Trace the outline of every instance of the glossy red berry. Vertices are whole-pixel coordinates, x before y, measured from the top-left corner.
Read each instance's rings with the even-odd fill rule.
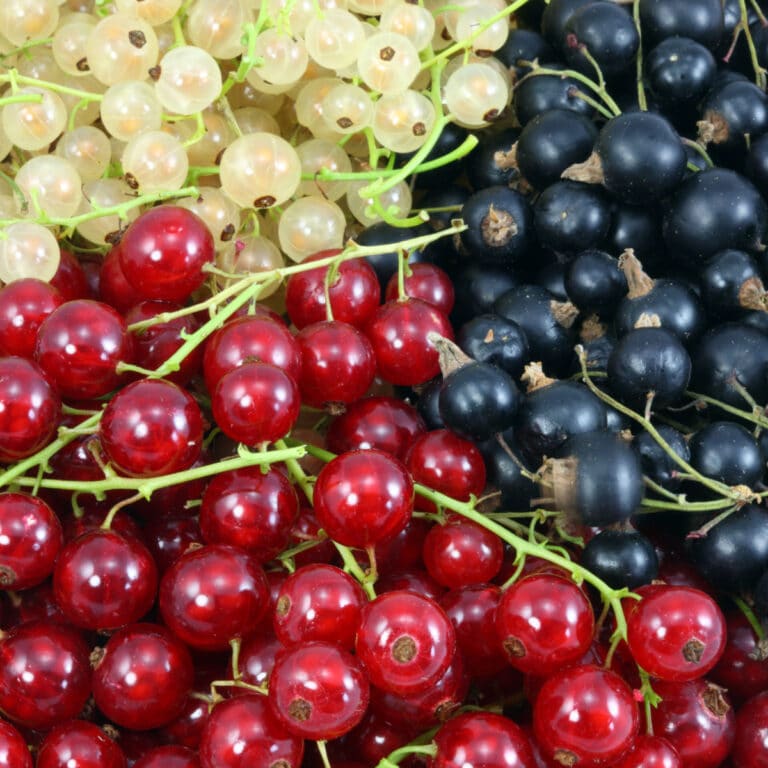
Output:
[[[639,734],[636,739],[631,749],[615,763],[614,768],[683,768],[680,758],[674,747],[663,737],[653,735]]]
[[[215,706],[203,730],[199,750],[201,768],[252,768],[259,765],[268,768],[301,768],[304,751],[304,740],[289,731],[274,715],[266,697],[258,694],[249,693],[219,703]]]
[[[259,467],[248,467],[218,474],[209,483],[203,495],[199,519],[202,536],[208,544],[227,544],[239,547],[251,554],[258,562],[265,563],[287,548],[299,508],[298,496],[286,476],[274,467],[265,472]]]
[[[112,768],[126,768],[127,764],[126,758],[120,747],[99,727],[93,723],[80,720],[73,720],[59,725],[50,731],[41,744],[37,759],[37,768]]]
[[[53,575],[53,584],[56,600],[69,620],[77,626],[94,630],[111,630],[138,621],[149,611],[155,600],[158,578],[155,562],[146,547],[136,538],[112,530],[96,529],[84,533],[63,547],[56,562]]]
[[[21,725],[35,729],[47,729],[79,714],[91,693],[91,670],[89,660],[89,649],[79,632],[72,627],[51,621],[42,620],[25,623],[10,630],[0,643],[0,708],[6,717]]]
[[[358,658],[334,644],[316,641],[295,646],[279,653],[269,681],[269,701],[274,713],[289,731],[303,738],[328,740],[336,738],[350,731],[362,718],[368,705],[370,693],[368,680]]]
[[[95,292],[93,287],[90,283],[86,265],[90,270],[92,275],[97,269],[97,265],[93,262],[87,262],[83,264],[69,251],[62,248],[60,252],[60,259],[58,268],[49,284],[57,289],[65,301],[79,299],[94,298]]]
[[[33,763],[32,756],[25,739],[19,731],[12,725],[3,720],[0,723],[0,768],[33,768]]]
[[[359,584],[340,569],[332,565],[316,564],[299,568],[285,580],[279,590],[273,617],[273,623],[276,635],[286,647],[310,641],[322,641],[336,644],[345,649],[353,648],[363,606],[366,602],[365,594]]]
[[[120,361],[131,363],[133,356],[132,341],[123,318],[111,307],[104,303],[88,300],[77,300],[63,304],[47,317],[39,328],[35,351],[35,359],[50,380],[54,382],[64,399],[80,400],[101,397],[117,387],[122,382],[122,376],[117,371],[117,366]]]
[[[201,286],[205,278],[203,267],[214,260],[214,244],[213,237],[203,220],[190,210],[178,206],[162,205],[145,211],[129,226],[120,243],[120,264],[128,282],[143,298],[182,302],[195,290]]]
[[[156,747],[147,752],[133,764],[133,768],[201,768],[197,753],[188,747],[177,745],[166,745]]]
[[[119,244],[112,247],[103,260],[99,271],[98,288],[98,296],[99,300],[109,305],[122,314],[127,312],[134,306],[146,298],[128,282],[121,265],[121,248]]]
[[[458,515],[452,515],[442,524],[438,523],[433,526],[424,541],[423,556],[427,571],[438,583],[447,588],[454,588],[491,581],[501,569],[504,555],[504,547],[500,538],[491,532],[477,524]]]
[[[299,378],[301,367],[301,353],[297,342],[286,326],[267,315],[258,314],[253,316],[249,315],[234,318],[226,323],[209,337],[205,344],[203,360],[203,372],[207,390],[213,395],[218,383],[225,374],[246,363],[259,362],[268,363],[281,369],[295,381]]]
[[[325,465],[318,475],[313,494],[315,512],[319,523],[331,538],[347,546],[364,548],[395,535],[404,528],[412,514],[414,494],[412,479],[400,461],[378,450],[358,450],[344,453]]]
[[[440,372],[437,349],[428,338],[432,333],[453,340],[453,332],[449,321],[441,311],[419,299],[408,299],[407,301],[389,300],[378,309],[366,327],[365,332],[372,344],[380,376],[391,384],[409,386],[424,384]]]
[[[14,281],[0,289],[0,356],[19,356],[27,358],[33,357],[38,329],[43,320],[64,302],[63,297],[53,285],[34,278],[27,278]]]
[[[164,573],[159,590],[159,608],[164,622],[175,635],[192,648],[203,650],[223,650],[228,648],[230,639],[247,636],[256,632],[269,604],[269,593],[266,578],[260,565],[243,550],[223,545],[207,545],[184,554]]]
[[[293,379],[283,370],[267,363],[254,362],[243,365],[224,375],[216,386],[211,402],[214,419],[224,434],[236,441],[251,446],[280,439],[289,432],[297,420],[301,404],[298,387]]]
[[[50,506],[38,497],[13,492],[0,494],[0,588],[15,590],[27,589],[44,581],[52,572],[55,560],[63,541],[62,529],[58,518]]]
[[[653,689],[663,700],[651,711],[654,734],[666,738],[678,752],[683,768],[715,768],[723,762],[733,746],[735,735],[735,715],[725,690],[700,678],[695,680],[681,683],[661,681],[653,681]]]
[[[377,449],[403,460],[413,440],[426,431],[426,425],[414,407],[393,397],[383,396],[373,396],[359,400],[348,407],[345,412],[334,419],[329,426],[326,436],[327,448],[338,455],[355,449]]]
[[[435,602],[414,592],[404,591],[393,591],[381,595],[364,606],[355,646],[356,654],[367,670],[371,683],[385,690],[402,695],[422,692],[437,681],[446,671],[456,650],[456,638],[453,626],[443,609]]]
[[[405,293],[408,297],[420,299],[437,308],[447,316],[451,313],[454,305],[455,295],[453,284],[448,274],[439,267],[428,262],[419,262],[408,265],[410,274],[405,275],[404,282]],[[398,277],[395,273],[386,285],[385,296],[386,301],[398,299]]]
[[[703,676],[716,664],[724,649],[726,640],[726,624],[722,613],[714,600],[705,593],[692,588],[663,585],[652,585],[641,588],[642,599],[634,604],[627,617],[627,643],[635,661],[653,677],[673,681],[687,681]]]
[[[508,661],[514,667],[523,672],[540,676],[547,676],[580,659],[586,653],[593,639],[595,623],[592,607],[582,590],[570,580],[553,574],[543,573],[532,575],[515,582],[501,596],[495,619],[497,636]]]
[[[472,495],[480,496],[485,488],[486,480],[486,469],[482,455],[473,442],[464,439],[447,429],[432,430],[416,437],[408,450],[405,460],[406,465],[413,476],[414,481],[460,501],[468,501]],[[430,512],[436,512],[434,504],[426,499],[418,498],[416,504],[418,509]]]
[[[762,692],[745,703],[739,710],[736,717],[736,731],[733,750],[731,756],[735,768],[765,768],[768,764],[768,692]]]
[[[118,726],[134,730],[147,730],[165,725],[181,714],[192,686],[194,673],[192,659],[187,648],[164,627],[152,624],[134,624],[120,630],[110,637],[95,668],[93,676],[93,695],[99,710]]]
[[[158,320],[148,326],[131,332],[134,345],[135,364],[147,370],[156,370],[180,348],[185,340],[184,335],[190,335],[200,327],[194,316],[186,315],[163,321]],[[125,315],[127,326],[155,318],[160,314],[174,312],[181,309],[181,305],[158,300],[146,300],[132,307]],[[166,379],[182,386],[201,370],[203,353],[202,346],[197,346],[179,362],[178,369],[166,375]]]
[[[302,359],[301,374],[298,381],[303,403],[316,408],[331,407],[352,403],[366,394],[373,380],[376,370],[376,365],[372,347],[366,336],[352,325],[337,320],[314,323],[303,328],[297,335],[296,339],[301,351]]]
[[[523,730],[511,720],[501,715],[488,712],[468,712],[455,717],[442,726],[435,736],[434,741],[437,747],[437,752],[431,763],[429,768],[464,768],[469,765],[487,768],[534,768],[535,764],[532,750],[528,738]]]
[[[61,415],[61,404],[59,396],[48,377],[39,366],[32,361],[19,357],[2,357],[0,361],[0,463],[11,463],[34,454],[50,442],[59,423]]]
[[[592,768],[609,764],[628,750],[637,735],[639,721],[637,705],[630,687],[620,676],[609,670],[590,665],[567,668],[550,677],[544,684],[535,701],[533,715],[533,727],[536,740],[546,757],[562,765],[576,765],[580,768]]]
[[[160,577],[188,549],[196,548],[204,544],[197,517],[174,515],[152,519],[142,529],[143,537],[147,547],[155,560]]]
[[[378,308],[381,298],[380,284],[373,268],[363,259],[350,259],[339,264],[328,288],[333,318],[362,329]],[[286,284],[286,308],[291,321],[298,329],[326,319],[326,303],[325,280],[330,267],[324,266],[291,275]],[[341,251],[326,251],[316,254],[305,262],[338,254]]]
[[[137,477],[152,477],[181,471],[190,467],[200,455],[203,436],[203,420],[200,408],[197,403],[187,392],[171,382],[160,379],[141,379],[121,389],[106,406],[99,427],[101,443],[110,462],[120,474]]]
[[[242,680],[248,684],[266,687],[278,653],[286,647],[266,627],[264,631],[244,639],[241,644],[239,658],[239,670]],[[233,696],[249,694],[248,689],[234,687],[228,692]],[[230,669],[230,673],[234,672]]]

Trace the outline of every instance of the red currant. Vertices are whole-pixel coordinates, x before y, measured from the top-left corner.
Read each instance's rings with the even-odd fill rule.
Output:
[[[496,632],[509,663],[520,671],[541,676],[547,676],[569,664],[578,661],[586,652],[592,642],[595,624],[592,607],[582,590],[572,581],[553,574],[543,573],[528,576],[512,584],[501,596],[495,619]]]
[[[178,745],[167,745],[154,748],[147,752],[138,760],[133,764],[133,768],[200,768],[200,764],[196,752],[184,746]]]
[[[422,692],[435,683],[446,671],[456,651],[456,638],[452,623],[437,603],[414,592],[404,591],[392,591],[381,595],[364,606],[356,639],[356,654],[367,670],[371,683],[385,690],[405,696]]]
[[[297,420],[301,404],[298,387],[293,379],[283,370],[267,363],[254,362],[243,365],[224,375],[217,385],[211,400],[214,419],[224,434],[236,441],[252,446],[282,438],[289,432]]]
[[[128,476],[151,477],[178,472],[188,468],[195,462],[201,452],[203,433],[202,413],[195,400],[185,391],[173,383],[159,379],[143,379],[126,386],[112,398],[104,410],[99,429],[101,443],[110,462],[120,473]]]
[[[77,300],[63,304],[48,316],[39,327],[35,351],[35,359],[51,381],[55,382],[63,398],[77,400],[101,397],[117,387],[124,378],[116,371],[118,362],[132,362],[133,354],[132,341],[122,317],[111,307],[104,303],[88,300]]]
[[[346,733],[361,721],[368,705],[370,692],[368,680],[358,659],[335,644],[312,641],[279,652],[269,680],[269,701],[274,713],[289,731],[300,737],[318,740],[334,739]]]
[[[143,298],[182,302],[205,281],[203,267],[214,260],[214,244],[213,237],[203,220],[190,210],[178,206],[162,205],[145,211],[129,226],[120,243],[120,264],[128,282]]]
[[[703,676],[716,664],[724,649],[726,640],[726,626],[724,617],[714,600],[705,593],[693,588],[663,585],[651,585],[640,588],[642,599],[634,604],[627,617],[627,643],[634,660],[652,676],[669,681],[687,681]]]
[[[335,320],[315,323],[303,328],[296,337],[302,356],[301,374],[298,381],[303,403],[311,407],[322,408],[327,406],[333,408],[356,401],[366,393],[372,383],[376,370],[375,360],[372,347],[366,336],[352,325]]]
[[[26,589],[42,582],[52,573],[54,563],[63,542],[62,527],[54,511],[40,498],[19,493],[1,493],[0,498],[0,584],[2,588],[16,590]]]
[[[25,739],[19,731],[9,723],[5,721],[0,721],[0,768],[33,768],[33,763],[31,754]]]
[[[674,747],[665,739],[659,736],[640,734],[636,739],[631,750],[627,753],[615,764],[615,768],[683,768],[680,758]]]
[[[28,358],[33,357],[38,328],[45,318],[63,303],[64,299],[56,288],[50,284],[34,278],[25,278],[13,282],[0,289],[0,357],[13,355]]]
[[[406,275],[404,279],[405,296],[420,299],[432,305],[448,316],[453,309],[455,297],[454,287],[448,274],[439,267],[428,262],[418,262],[409,265],[410,274]],[[395,273],[386,285],[385,296],[386,301],[398,299],[398,277]]]
[[[60,252],[60,259],[58,268],[49,284],[57,289],[65,301],[91,298],[95,298],[95,290],[89,282],[88,273],[83,265],[71,252],[62,248]],[[93,262],[88,262],[92,268],[96,266]]]
[[[160,586],[159,607],[164,623],[184,642],[193,648],[203,650],[223,650],[228,648],[230,639],[247,636],[256,632],[269,604],[269,593],[266,578],[260,565],[244,551],[233,547],[218,545],[208,545],[185,553],[164,573]]]
[[[93,723],[80,720],[73,720],[59,725],[47,734],[40,747],[37,759],[37,768],[112,768],[126,768],[127,764],[125,755],[121,749],[103,730]]]
[[[164,627],[151,624],[134,624],[120,630],[110,637],[95,668],[93,678],[93,695],[99,710],[117,725],[134,730],[152,729],[167,724],[181,714],[192,686],[194,674],[192,660],[187,648]]]
[[[122,314],[128,312],[131,308],[146,298],[129,283],[123,271],[121,263],[121,247],[118,243],[105,256],[99,271],[98,289],[99,299],[109,305]]]
[[[10,463],[32,455],[49,443],[59,423],[61,415],[61,403],[58,394],[51,384],[47,375],[32,361],[19,357],[2,357],[0,361],[0,463]]]
[[[302,567],[289,576],[279,589],[273,621],[275,632],[279,640],[286,646],[317,640],[336,644],[345,649],[353,647],[363,605],[366,601],[365,594],[357,582],[341,570],[331,565],[317,564]]]
[[[266,697],[258,694],[250,693],[216,704],[203,729],[199,747],[200,768],[301,768],[304,751],[303,739],[293,734],[274,715]]]
[[[298,515],[299,504],[296,492],[284,474],[274,467],[265,472],[258,466],[219,473],[211,480],[203,495],[200,511],[200,529],[205,542],[211,544],[229,544],[244,549],[258,561],[264,563],[272,559],[287,547],[293,526]]]
[[[364,548],[395,535],[404,528],[411,516],[414,496],[413,483],[405,467],[395,458],[377,450],[359,450],[344,453],[325,465],[318,475],[313,494],[315,512],[322,527],[332,539],[347,546]]]

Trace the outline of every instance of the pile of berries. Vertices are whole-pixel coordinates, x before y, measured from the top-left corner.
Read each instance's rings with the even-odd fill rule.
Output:
[[[768,314],[768,25],[762,0],[419,0],[1,0],[0,5],[0,521],[0,768],[768,768]]]

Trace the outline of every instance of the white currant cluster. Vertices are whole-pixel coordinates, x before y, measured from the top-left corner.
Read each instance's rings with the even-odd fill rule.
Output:
[[[320,250],[341,247],[351,224],[404,219],[414,206],[407,178],[394,176],[393,153],[413,153],[433,143],[449,119],[469,128],[481,127],[501,114],[510,101],[510,73],[492,54],[506,42],[513,8],[505,0],[234,0],[3,0],[0,5],[0,218],[0,282],[30,276],[50,280],[59,265],[58,235],[72,235],[83,250],[105,250],[105,238],[129,224],[145,203],[174,196],[204,219],[217,239],[219,269],[233,274],[281,267],[284,255],[297,262]],[[201,194],[184,195],[192,187]]]

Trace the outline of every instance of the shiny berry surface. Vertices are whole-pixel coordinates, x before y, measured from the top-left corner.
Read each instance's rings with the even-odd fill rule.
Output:
[[[208,545],[183,554],[166,572],[161,581],[159,595],[159,608],[164,622],[172,632],[191,648],[203,650],[222,650],[228,648],[230,639],[247,636],[257,631],[268,605],[269,593],[265,575],[260,565],[242,550],[224,545]]]
[[[103,396],[121,384],[121,375],[115,370],[120,361],[131,363],[133,357],[132,342],[124,320],[113,308],[103,303],[90,300],[77,300],[63,304],[46,318],[39,328],[35,351],[35,359],[46,374],[59,390],[63,399],[79,400]]]
[[[381,290],[375,271],[364,259],[342,261],[330,282],[328,289],[333,317],[339,321],[348,323],[359,328],[363,328],[379,306],[381,298]],[[326,266],[301,272],[293,275],[288,279],[286,289],[286,306],[290,319],[298,329],[326,319],[326,305],[325,282],[330,268]],[[316,254],[312,259],[336,255],[340,251],[327,251]]]
[[[295,490],[284,474],[274,467],[264,472],[258,467],[249,467],[217,474],[209,483],[203,495],[199,518],[201,534],[208,544],[227,544],[239,547],[251,554],[259,563],[266,563],[287,547],[299,509],[299,501]]]
[[[316,408],[331,407],[354,402],[366,394],[374,378],[376,366],[372,347],[366,336],[350,324],[334,320],[315,323],[305,327],[298,333],[296,339],[301,351],[302,358],[301,373],[298,382],[303,403]]]
[[[453,331],[446,315],[431,305],[419,299],[409,299],[402,302],[395,300],[388,301],[378,309],[365,328],[365,332],[371,342],[376,358],[379,373],[383,379],[392,384],[410,386],[424,384],[439,373],[438,351],[429,339],[429,335],[434,333],[449,339],[453,339]]]
[[[148,624],[134,624],[120,630],[110,637],[95,668],[93,676],[93,695],[99,710],[118,726],[135,730],[144,730],[161,727],[180,715],[193,684],[193,663],[188,649],[163,626]]]
[[[148,612],[155,600],[158,579],[155,562],[146,547],[136,538],[110,530],[96,529],[82,534],[62,548],[54,568],[53,583],[56,600],[67,617],[76,626],[96,630],[116,629],[124,625],[138,621]]]
[[[35,729],[47,729],[78,715],[85,704],[91,691],[91,670],[89,662],[89,649],[79,632],[70,626],[44,620],[26,623],[11,630],[0,642],[0,708],[7,717],[18,724]]]
[[[370,694],[368,680],[359,660],[336,645],[319,641],[303,643],[279,653],[269,681],[269,701],[274,713],[289,731],[300,737],[311,739],[334,739],[351,730],[362,718],[367,708]]]
[[[33,761],[31,753],[23,736],[14,726],[5,721],[0,721],[0,768],[33,768]]]
[[[454,287],[447,273],[435,265],[425,262],[417,262],[409,266],[409,273],[404,278],[404,286],[406,296],[420,299],[435,307],[448,316],[453,308],[455,297]],[[398,298],[398,275],[393,275],[386,287],[384,300],[389,301]]]
[[[129,476],[150,477],[178,472],[190,467],[200,455],[203,436],[203,418],[199,407],[191,395],[173,383],[157,379],[145,379],[130,384],[119,391],[106,407],[100,423],[100,435],[101,443],[112,465],[121,473]]]
[[[50,442],[57,427],[61,416],[61,403],[56,386],[40,367],[32,361],[19,357],[2,357],[0,361],[0,463],[10,463],[30,456]]]
[[[26,278],[12,282],[0,289],[0,356],[14,355],[32,359],[34,353],[37,331],[44,319],[63,303],[64,299],[60,293],[53,285],[34,278]]]
[[[638,731],[638,710],[632,691],[627,683],[613,672],[592,665],[570,667],[554,675],[547,680],[536,698],[533,714],[533,727],[536,740],[547,758],[563,765],[577,765],[591,768],[609,763],[624,753],[631,745]]]
[[[680,758],[674,747],[663,737],[644,734],[639,734],[631,749],[615,764],[615,768],[683,768]]]
[[[552,574],[543,573],[529,576],[514,583],[502,594],[495,618],[497,636],[509,663],[522,672],[546,676],[581,658],[592,641],[595,620],[591,605],[580,588],[571,581]]]
[[[58,518],[50,506],[38,497],[17,493],[1,493],[0,498],[0,585],[6,589],[26,589],[42,582],[51,574],[56,557],[63,542],[62,528]]]
[[[322,641],[336,644],[345,649],[353,647],[363,605],[366,601],[365,595],[359,584],[342,570],[331,565],[317,564],[302,567],[288,577],[279,589],[273,619],[273,625],[278,639],[286,646],[312,641]]]
[[[93,723],[80,720],[75,720],[59,725],[48,733],[40,747],[37,760],[37,768],[69,768],[74,765],[78,768],[126,768],[127,760],[121,748],[103,730]]]
[[[355,651],[368,673],[371,683],[382,689],[403,695],[423,691],[438,680],[448,667],[456,650],[456,635],[450,620],[437,603],[414,592],[404,591],[392,591],[381,595],[364,606],[360,626],[356,640]]]
[[[693,588],[660,585],[641,588],[642,599],[631,609],[627,618],[627,640],[630,651],[637,663],[653,676],[664,680],[677,681],[691,680],[704,675],[716,664],[724,650],[726,639],[726,623],[722,613],[714,600],[705,593]]]
[[[440,728],[435,737],[437,752],[431,763],[431,768],[464,768],[468,765],[490,768],[531,768],[535,765],[533,753],[528,738],[522,729],[511,720],[501,715],[488,712],[474,712],[462,714],[452,719]]]
[[[297,420],[301,403],[297,384],[285,371],[267,363],[253,362],[241,366],[224,375],[218,383],[212,397],[212,411],[216,422],[224,433],[233,440],[252,446],[265,442],[272,442],[285,436]]]
[[[196,289],[202,285],[205,275],[201,268],[214,260],[214,241],[209,229],[197,215],[185,208],[171,205],[163,205],[146,211],[130,225],[120,243],[120,264],[128,282],[143,298],[173,301],[183,301]]]
[[[291,733],[274,715],[266,697],[258,694],[250,693],[221,702],[214,707],[202,733],[199,748],[200,768],[249,768],[253,766],[279,766],[283,768],[300,768],[304,752],[304,742],[302,738]]]
[[[331,538],[346,546],[365,547],[395,535],[405,527],[412,513],[414,493],[412,479],[400,461],[378,450],[358,450],[345,453],[328,463],[319,473],[313,495],[315,512],[319,523]]]
[[[184,746],[178,745],[165,745],[151,749],[147,752],[134,763],[133,768],[199,768],[200,764],[196,752]]]

